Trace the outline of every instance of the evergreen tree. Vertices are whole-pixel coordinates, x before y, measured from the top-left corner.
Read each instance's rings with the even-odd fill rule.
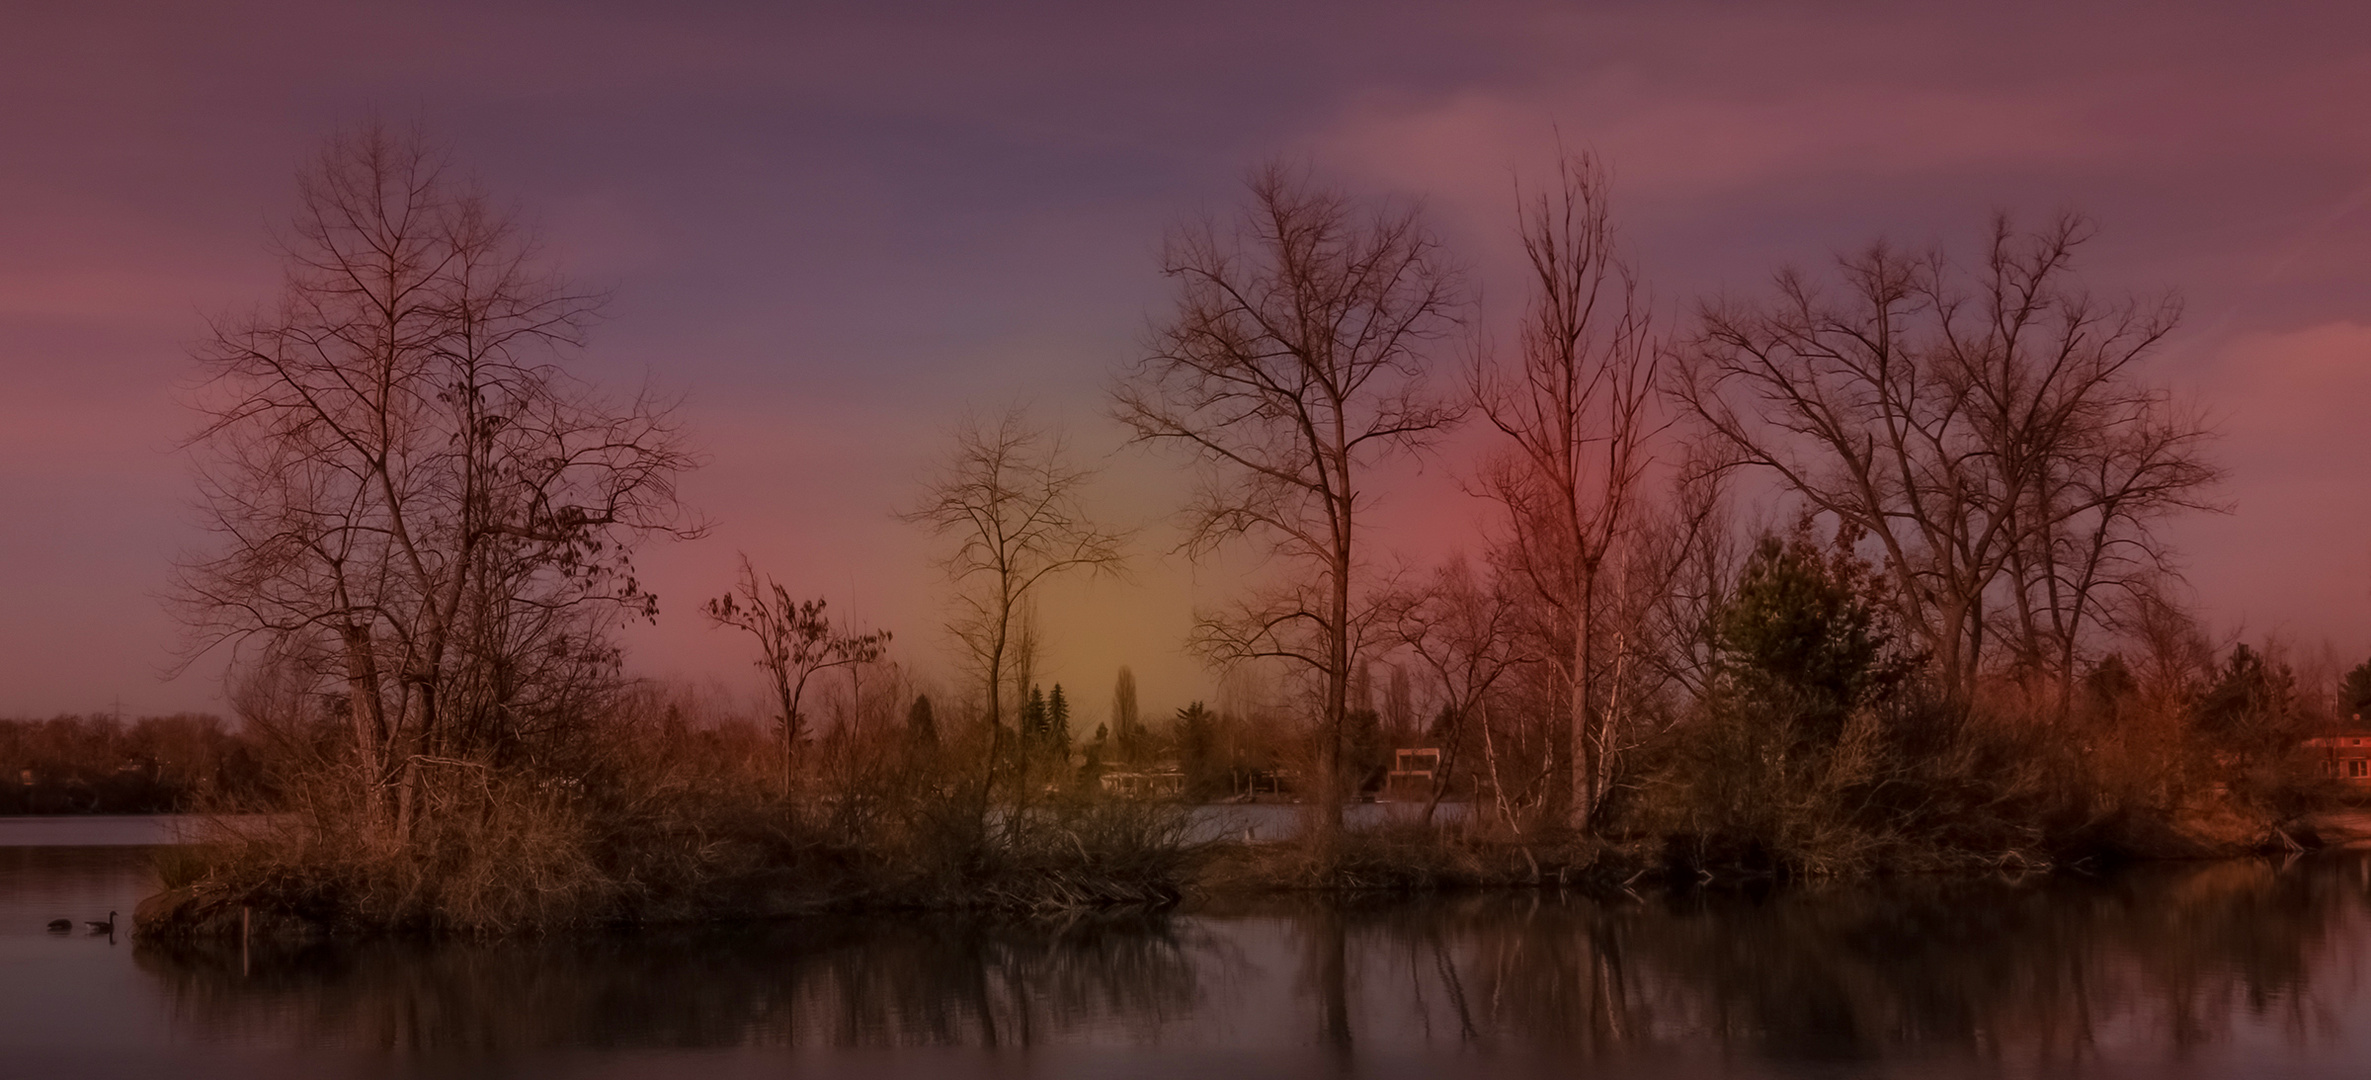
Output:
[[[934,746],[938,743],[932,704],[927,695],[923,694],[916,697],[909,709],[906,720],[908,738],[917,745]]]
[[[1914,665],[1896,651],[1882,579],[1852,552],[1852,534],[1840,535],[1823,553],[1805,522],[1788,539],[1764,535],[1743,567],[1735,592],[1715,624],[1726,690],[1814,749],[1832,745],[1853,710],[1883,699],[1906,678]]]
[[[1190,784],[1197,789],[1214,786],[1221,773],[1217,719],[1214,714],[1199,700],[1175,712],[1174,735],[1181,766]]]
[[[1046,701],[1044,714],[1045,718],[1044,740],[1049,750],[1067,754],[1071,743],[1071,735],[1068,722],[1070,710],[1062,685],[1056,683]]]
[[[2371,720],[2371,659],[2348,671],[2341,683],[2339,701],[2341,712],[2359,724]]]
[[[1023,705],[1020,718],[1020,730],[1025,743],[1033,745],[1043,740],[1047,723],[1047,703],[1041,687],[1032,685],[1028,696]]]
[[[1130,668],[1124,665],[1119,668],[1114,687],[1110,726],[1115,737],[1126,743],[1132,737],[1134,732],[1140,725],[1136,680]]]
[[[2235,645],[2213,684],[2208,688],[2198,707],[2198,726],[2228,749],[2270,749],[2290,742],[2297,717],[2294,674],[2287,666],[2242,643]]]

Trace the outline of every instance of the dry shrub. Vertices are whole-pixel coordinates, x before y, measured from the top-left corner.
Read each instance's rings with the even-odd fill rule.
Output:
[[[1191,857],[1182,806],[1078,797],[1019,806],[989,787],[981,766],[989,740],[977,733],[915,746],[898,731],[839,731],[803,748],[794,790],[783,794],[778,746],[757,723],[686,709],[682,702],[646,691],[619,695],[603,714],[571,726],[567,739],[486,761],[434,761],[423,769],[416,824],[405,837],[369,817],[347,766],[334,752],[290,752],[273,763],[285,801],[266,819],[223,817],[202,846],[177,852],[167,870],[169,892],[142,913],[143,932],[169,935],[232,932],[259,912],[274,929],[512,934],[588,926],[777,916],[849,908],[986,908],[1031,911],[1174,901]]]
[[[1702,714],[1656,748],[1652,784],[1641,810],[1650,831],[1663,837],[1663,858],[1673,871],[1704,877],[1824,877],[2000,865],[2046,866],[2045,836],[2032,816],[2038,794],[2030,771],[2016,767],[2020,755],[1939,701],[1913,696],[1883,707],[1854,710],[1829,742],[1800,739],[1783,711],[1760,703],[1738,703]]]
[[[2201,728],[2192,702],[2128,696],[2115,710],[2080,709],[2071,715],[2014,687],[1993,686],[1973,707],[1955,707],[1923,692],[1854,712],[1832,743],[1804,741],[1789,731],[1785,711],[1766,702],[1713,701],[1651,751],[1642,825],[1664,838],[1665,860],[1675,869],[1705,877],[1834,877],[1995,867],[2040,868],[2058,863],[2233,854],[2282,840],[2276,825],[2328,799],[2294,733],[2276,732],[2244,745]]]

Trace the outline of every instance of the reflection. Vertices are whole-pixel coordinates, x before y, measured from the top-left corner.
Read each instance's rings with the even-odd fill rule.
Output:
[[[951,917],[832,918],[734,930],[672,931],[534,944],[345,943],[254,953],[243,972],[238,946],[139,947],[138,962],[167,993],[176,1022],[205,1037],[277,1045],[490,1050],[539,1047],[1014,1046],[1071,1043],[1316,1047],[1340,1062],[1415,1047],[1540,1052],[1562,1060],[1648,1056],[1852,1062],[1886,1059],[1971,1060],[2056,1068],[2190,1053],[2249,1029],[2306,1048],[2363,1009],[2351,963],[2371,937],[2364,902],[2371,866],[2360,852],[2334,852],[2286,866],[2251,861],[2140,869],[2098,879],[1891,882],[1876,886],[1597,901],[1532,892],[1334,902],[1306,897],[1205,904],[1189,914],[1092,920],[1060,925]]]
[[[2102,880],[1893,882],[1879,888],[1794,889],[1760,896],[1687,895],[1622,904],[1536,902],[1505,896],[1473,897],[1420,906],[1378,905],[1352,915],[1359,983],[1400,988],[1435,1039],[1529,1044],[1573,1056],[1718,1048],[1726,1056],[1848,1061],[1901,1056],[2004,1059],[2039,1065],[2094,1061],[2111,1035],[2120,1048],[2180,1053],[2225,1038],[2240,1020],[2273,1028],[2294,1044],[2330,1032],[2340,1005],[2356,991],[2349,959],[2366,935],[2364,855],[2345,851],[2287,868],[2256,861],[2139,869]]]
[[[212,1038],[286,1045],[332,1045],[411,1050],[498,1050],[559,1047],[884,1046],[1021,1046],[1074,1035],[1099,1021],[1180,1014],[1194,1001],[1193,971],[1177,927],[1139,917],[1052,925],[908,915],[897,919],[825,918],[731,929],[657,931],[538,943],[331,942],[274,950],[260,944],[245,958],[236,943],[141,943],[136,960],[168,989],[176,1019]]]

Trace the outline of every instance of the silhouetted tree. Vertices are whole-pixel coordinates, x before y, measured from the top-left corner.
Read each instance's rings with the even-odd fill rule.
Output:
[[[703,609],[713,624],[740,629],[758,640],[762,652],[756,663],[768,676],[779,710],[776,720],[783,737],[783,789],[786,797],[793,791],[796,774],[796,751],[807,729],[801,706],[809,680],[822,671],[874,662],[882,656],[892,635],[887,630],[857,635],[834,625],[827,615],[824,599],[794,601],[784,587],[770,577],[761,577],[745,554],[741,559],[741,575],[735,591],[707,602]]]
[[[1016,642],[1037,587],[1053,575],[1078,569],[1101,575],[1122,570],[1127,532],[1098,524],[1088,513],[1082,497],[1095,472],[1070,465],[1063,436],[1035,426],[1017,407],[990,424],[969,420],[955,432],[955,450],[941,473],[929,483],[918,505],[900,516],[956,543],[942,563],[958,590],[959,614],[950,628],[964,645],[981,680],[992,731],[1006,723],[1004,689]],[[1014,692],[1028,693],[1026,682]]]
[[[2353,721],[2360,722],[2371,716],[2371,661],[2365,661],[2347,672],[2341,682],[2339,694],[2339,706]]]
[[[1982,265],[1965,274],[1941,253],[1905,253],[1881,244],[1837,261],[1842,288],[1831,291],[1791,268],[1777,275],[1777,297],[1763,304],[1706,305],[1677,390],[1708,435],[1739,463],[1765,469],[1805,502],[1875,539],[1909,628],[1930,653],[1946,688],[1962,702],[1973,692],[1989,634],[2002,633],[2016,662],[2056,680],[2063,706],[2083,642],[2115,595],[2140,593],[2168,570],[2156,522],[2177,509],[2202,507],[2201,491],[2220,475],[2203,455],[2208,432],[2198,418],[2140,379],[2140,365],[2176,324],[2177,304],[2100,301],[2074,281],[2073,258],[2092,227],[2069,215],[2034,233],[2021,233],[1997,218]]]
[[[604,628],[617,614],[655,616],[656,600],[635,577],[629,556],[643,538],[694,533],[676,503],[675,477],[695,463],[666,404],[644,396],[613,400],[567,371],[601,298],[573,288],[544,262],[532,238],[420,137],[370,125],[333,138],[300,176],[297,215],[279,242],[286,270],[280,301],[249,315],[216,321],[193,351],[205,377],[192,399],[205,418],[196,438],[201,516],[213,536],[209,552],[179,566],[173,595],[198,651],[226,641],[307,666],[312,678],[340,684],[354,783],[379,836],[410,838],[424,769],[500,755],[582,713],[616,665]]]
[[[906,725],[909,738],[914,745],[925,747],[935,747],[938,740],[933,707],[927,693],[916,696],[907,713]]]
[[[1062,685],[1056,682],[1046,700],[1044,742],[1049,751],[1067,755],[1071,742],[1071,731],[1069,726],[1070,708]]]
[[[1727,692],[1787,728],[1784,736],[1815,750],[1833,744],[1852,712],[1893,691],[1911,672],[1911,662],[1896,650],[1885,586],[1872,568],[1852,553],[1851,533],[1841,535],[1823,552],[1804,525],[1787,539],[1765,535],[1751,554],[1717,627]]]
[[[1110,725],[1122,740],[1129,738],[1132,731],[1140,725],[1136,680],[1131,669],[1122,664],[1115,680]]]
[[[1180,765],[1189,787],[1201,793],[1217,789],[1228,764],[1222,761],[1218,718],[1199,700],[1175,711],[1172,732]]]
[[[1162,255],[1162,271],[1179,286],[1175,310],[1154,327],[1148,355],[1125,371],[1114,389],[1115,412],[1140,441],[1180,445],[1206,470],[1185,515],[1185,550],[1197,556],[1244,537],[1294,565],[1295,574],[1226,611],[1199,613],[1191,642],[1196,651],[1219,664],[1278,657],[1315,675],[1319,682],[1317,841],[1330,848],[1341,829],[1343,739],[1349,681],[1359,652],[1357,571],[1368,469],[1382,456],[1422,445],[1459,416],[1456,406],[1429,395],[1425,378],[1433,345],[1457,326],[1460,308],[1453,272],[1414,209],[1369,209],[1278,164],[1251,177],[1250,198],[1231,229],[1209,221],[1172,230]]]
[[[1608,579],[1640,516],[1659,349],[1636,280],[1616,252],[1610,221],[1610,182],[1603,166],[1585,153],[1560,160],[1556,188],[1518,205],[1518,229],[1531,271],[1532,289],[1515,364],[1502,366],[1483,356],[1472,369],[1470,385],[1477,406],[1508,444],[1481,469],[1481,490],[1504,507],[1512,533],[1495,555],[1549,613],[1548,635],[1565,705],[1557,751],[1565,763],[1560,789],[1575,826],[1587,828],[1606,795],[1619,745],[1614,728],[1615,605]]]
[[[2198,704],[2198,727],[2220,746],[2268,753],[2284,748],[2297,737],[2298,705],[2294,674],[2286,665],[2243,643],[2235,644]]]
[[[1422,586],[1397,593],[1388,605],[1387,639],[1413,653],[1442,693],[1443,705],[1431,728],[1445,752],[1437,783],[1445,784],[1469,724],[1495,686],[1515,667],[1538,659],[1525,651],[1526,636],[1520,633],[1520,606],[1510,586],[1502,578],[1478,579],[1469,563],[1461,558],[1440,566]],[[1495,791],[1502,791],[1495,742],[1489,742],[1485,763]]]

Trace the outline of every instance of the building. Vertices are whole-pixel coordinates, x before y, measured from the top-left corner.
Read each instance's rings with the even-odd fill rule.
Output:
[[[1441,750],[1435,747],[1401,748],[1395,751],[1394,766],[1385,777],[1382,798],[1394,801],[1425,801],[1432,797],[1440,770]]]
[[[2323,752],[2322,770],[2324,775],[2344,781],[2351,785],[2371,787],[2371,735],[2349,733],[2318,737],[2306,740],[2306,746]]]

